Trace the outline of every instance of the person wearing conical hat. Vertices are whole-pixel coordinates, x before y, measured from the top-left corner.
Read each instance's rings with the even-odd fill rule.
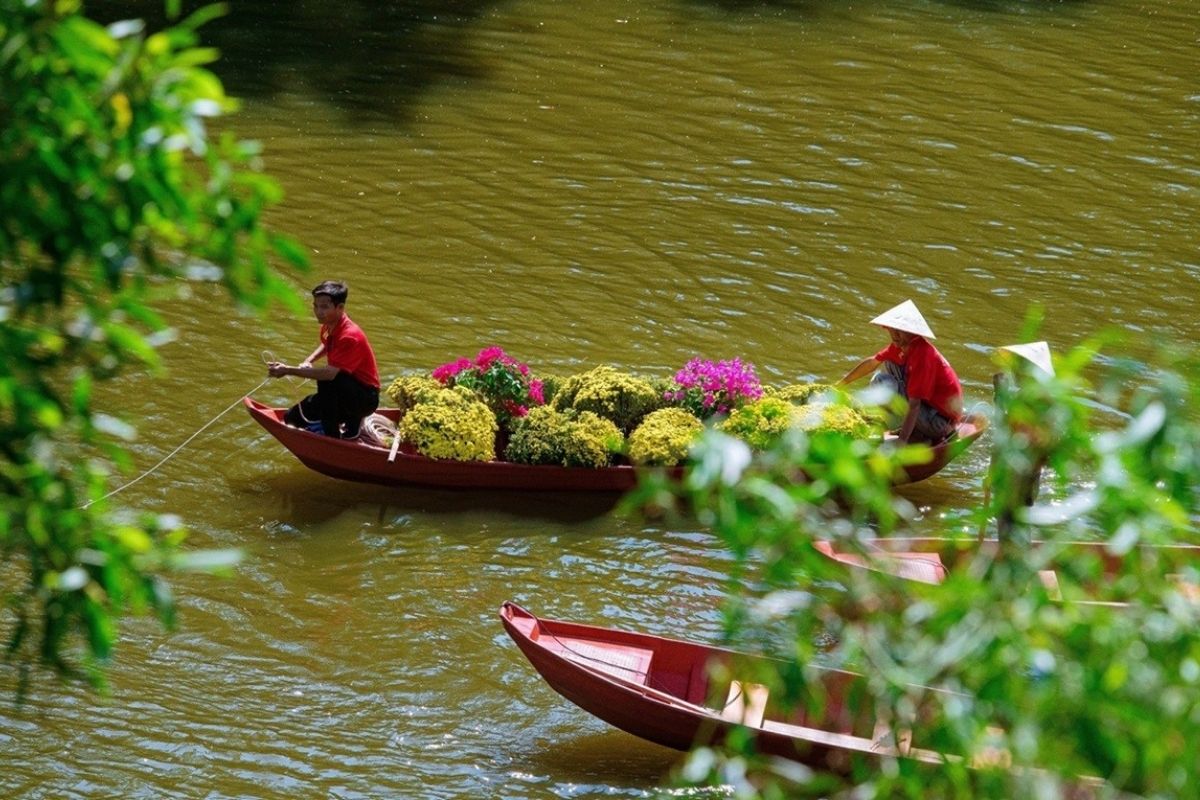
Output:
[[[998,413],[1004,415],[1003,426],[1014,436],[1018,436],[1024,441],[1027,459],[1016,461],[1008,458],[1009,471],[1010,502],[1002,503],[997,516],[997,534],[1003,540],[1009,540],[1016,526],[1016,510],[1013,501],[1025,507],[1033,506],[1039,492],[1042,473],[1047,463],[1050,433],[1039,424],[1012,420],[1008,414],[1008,401],[1021,383],[1032,378],[1054,377],[1055,373],[1048,344],[1044,341],[1027,343],[1003,346],[998,349],[1008,358],[1002,359],[1006,370],[993,375],[995,405]],[[989,470],[988,484],[989,490],[996,461],[999,456],[995,439],[992,453],[993,469]],[[1020,357],[1015,360],[1008,353]]]
[[[908,401],[907,411],[899,425],[898,438],[903,442],[940,442],[953,434],[963,414],[962,390],[958,377],[949,363],[929,341],[935,336],[913,301],[907,300],[870,321],[884,328],[892,341],[888,346],[851,369],[837,384],[845,385],[874,372],[871,384],[885,386]]]
[[[1053,377],[1055,373],[1048,344],[1044,341],[1003,346],[998,349],[1009,352],[1021,357],[1030,364],[1039,369],[1047,375]]]

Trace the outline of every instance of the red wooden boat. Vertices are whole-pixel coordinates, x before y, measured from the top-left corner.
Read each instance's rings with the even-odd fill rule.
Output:
[[[925,463],[909,465],[904,468],[903,473],[893,478],[893,485],[901,485],[917,482],[935,475],[975,441],[987,428],[987,417],[981,414],[966,414],[960,421],[953,436],[931,447],[931,459]],[[895,437],[889,434],[885,437],[884,442],[894,441]]]
[[[998,551],[1001,542],[993,538],[985,539],[930,537],[890,537],[869,539],[860,552],[839,551],[832,542],[814,541],[815,548],[825,556],[848,568],[878,571],[919,583],[938,584],[943,582],[951,571],[964,568],[966,563],[979,554]],[[1087,563],[1095,564],[1093,577],[1099,582],[1118,573],[1123,557],[1114,553],[1106,542],[1071,541],[1053,544],[1058,552],[1038,573],[1039,579],[1052,597],[1062,597],[1057,568],[1072,562],[1077,566]],[[1170,567],[1178,589],[1192,599],[1200,599],[1200,588],[1182,578],[1184,566],[1200,564],[1200,546],[1185,544],[1168,545],[1142,545],[1143,554],[1152,554]],[[1035,541],[1025,547],[1033,551],[1047,543]]]
[[[694,745],[719,742],[737,727],[749,728],[755,736],[757,751],[797,760],[818,769],[846,773],[856,760],[903,757],[938,765],[946,760],[938,753],[913,747],[908,734],[896,735],[876,718],[865,699],[862,675],[833,669],[821,669],[821,711],[794,710],[785,714],[774,703],[766,686],[726,677],[743,666],[745,675],[753,674],[753,662],[766,660],[713,646],[569,622],[539,618],[517,605],[506,601],[499,612],[504,627],[530,662],[556,692],[595,716],[631,734],[675,749],[686,750]]]
[[[388,449],[356,440],[341,440],[290,426],[282,421],[286,409],[269,407],[246,397],[244,402],[251,416],[309,468],[334,478],[393,486],[411,485],[435,488],[567,491],[627,492],[637,485],[639,469],[628,465],[594,468],[547,465],[529,465],[497,460],[484,462],[434,459],[401,448],[393,454]],[[396,422],[400,413],[395,409],[381,409],[377,412]]]
[[[412,485],[436,488],[619,492],[629,491],[636,486],[640,468],[624,465],[596,468],[522,464],[505,461],[461,461],[433,459],[402,448],[396,452],[357,440],[342,440],[313,433],[287,425],[283,420],[286,409],[267,406],[248,397],[243,401],[251,416],[309,468],[334,478],[386,485]],[[957,436],[932,448],[932,459],[926,463],[907,467],[894,483],[901,484],[922,480],[938,472],[982,433],[986,425],[982,417],[973,416],[960,423]],[[398,409],[382,409],[377,412],[395,422],[399,417]],[[675,474],[682,474],[682,469],[676,467]]]

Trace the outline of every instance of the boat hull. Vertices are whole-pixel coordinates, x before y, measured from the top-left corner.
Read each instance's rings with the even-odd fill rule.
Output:
[[[287,425],[283,421],[284,409],[269,407],[246,397],[244,403],[251,416],[308,468],[333,478],[391,486],[417,486],[452,489],[552,491],[557,492],[627,492],[637,485],[639,469],[628,465],[598,468],[529,465],[500,461],[462,461],[434,459],[401,450],[389,461],[390,450],[356,441],[340,440]],[[396,410],[381,410],[380,414],[396,419]]]
[[[247,397],[243,402],[251,417],[310,469],[333,478],[391,486],[420,486],[432,488],[454,489],[624,493],[634,488],[645,469],[627,465],[596,468],[522,464],[504,461],[462,461],[435,459],[401,449],[393,455],[387,449],[355,440],[341,440],[287,425],[283,420],[286,409],[271,407]],[[971,417],[960,423],[957,437],[931,448],[931,459],[924,464],[908,465],[893,481],[898,485],[923,480],[937,473],[981,434],[985,427],[982,418]],[[383,409],[377,412],[395,420],[399,417],[396,409]],[[668,473],[677,478],[682,476],[682,468],[669,468]]]
[[[857,761],[899,756],[889,732],[866,736],[852,732],[857,711],[844,703],[851,684],[862,680],[862,675],[831,669],[821,671],[826,692],[825,715],[820,721],[805,718],[771,719],[766,713],[766,689],[758,713],[741,708],[733,712],[724,698],[735,693],[731,684],[717,685],[710,678],[712,665],[745,666],[764,659],[711,646],[626,631],[539,618],[508,601],[500,609],[501,623],[524,655],[552,689],[582,709],[631,735],[680,751],[699,745],[720,743],[737,729],[749,729],[758,752],[795,760],[821,770],[847,773]],[[912,749],[902,756],[929,763],[941,763],[938,754]]]

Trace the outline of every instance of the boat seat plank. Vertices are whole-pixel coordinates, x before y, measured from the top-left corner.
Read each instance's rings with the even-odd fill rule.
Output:
[[[735,680],[731,682],[729,693],[721,715],[724,719],[751,727],[761,727],[763,723],[769,691],[768,687],[754,683],[745,683]]]
[[[770,720],[765,720],[761,727],[765,731],[783,735],[797,740],[825,746],[872,754],[894,754],[892,748],[880,745],[875,741],[869,738]]]
[[[766,720],[761,727],[764,731],[788,737],[797,741],[875,756],[898,756],[897,750],[891,746],[881,744],[877,741],[863,737],[792,724]],[[942,764],[947,758],[933,751],[915,748],[909,748],[906,755],[911,758],[928,763]]]
[[[911,580],[932,584],[941,584],[948,574],[938,554],[914,552],[889,553],[884,559],[891,559],[891,565],[895,568],[887,570],[898,576]]]
[[[912,732],[910,728],[901,728],[894,732],[896,749],[900,755],[907,755],[911,748]],[[876,722],[873,736],[874,742],[878,745],[893,737],[893,728],[881,719]]]
[[[584,667],[611,675],[635,684],[646,684],[654,651],[645,648],[579,639],[571,639],[556,637],[560,646],[559,651],[563,657]]]
[[[869,556],[834,551],[827,546],[816,548],[828,557],[846,565],[882,571],[905,579],[932,584],[940,584],[946,579],[947,571],[938,554],[919,552],[892,552]]]

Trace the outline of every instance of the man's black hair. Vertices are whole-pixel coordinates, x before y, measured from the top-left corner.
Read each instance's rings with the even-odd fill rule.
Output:
[[[311,293],[314,299],[319,295],[326,295],[333,301],[335,305],[344,305],[347,300],[349,291],[348,287],[343,281],[327,281],[321,283],[313,289]]]

